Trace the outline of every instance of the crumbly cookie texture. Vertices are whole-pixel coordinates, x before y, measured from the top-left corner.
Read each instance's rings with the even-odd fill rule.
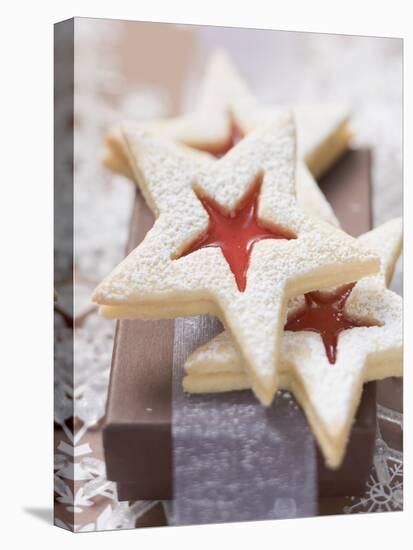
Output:
[[[136,123],[137,127],[158,132],[174,140],[212,155],[226,147],[231,139],[231,133],[234,127],[244,135],[267,123],[280,107],[264,107],[254,97],[229,58],[223,51],[218,51],[211,56],[199,94],[198,100],[193,112],[174,118]],[[325,199],[314,178],[320,176],[342,153],[347,147],[351,137],[348,111],[339,105],[315,106],[295,107],[298,143],[298,164],[297,193],[303,207],[310,213],[334,225],[339,225],[331,207]],[[106,167],[134,180],[134,174],[129,162],[126,144],[120,126],[109,129],[105,137],[105,147],[101,160]]]
[[[267,127],[250,134],[218,161],[192,154],[187,148],[144,130],[126,129],[125,134],[135,173],[147,202],[157,219],[142,243],[95,289],[93,300],[100,305],[102,314],[109,318],[159,318],[206,313],[217,314],[230,331],[244,361],[247,375],[253,391],[263,404],[270,404],[278,385],[278,364],[280,344],[288,299],[308,291],[351,282],[376,272],[379,267],[379,258],[367,248],[340,230],[305,214],[298,205],[295,196],[295,136],[293,120],[289,110],[278,113]],[[209,217],[197,195],[201,193],[218,203],[224,212],[233,212],[259,178],[261,183],[258,205],[258,219],[267,226],[280,227],[297,237],[291,240],[270,238],[255,243],[249,261],[246,290],[241,292],[220,247],[204,248],[181,257],[189,246],[209,228]]]
[[[336,364],[331,365],[328,361],[320,336],[311,332],[283,332],[280,359],[280,387],[292,391],[306,415],[327,463],[331,467],[338,467],[342,461],[355,413],[360,401],[363,383],[388,377],[402,375],[402,298],[388,289],[396,261],[400,254],[402,238],[402,219],[395,219],[359,237],[359,242],[376,251],[381,260],[380,272],[376,275],[361,279],[354,287],[346,303],[346,313],[356,319],[373,322],[380,326],[351,328],[339,335]],[[243,365],[243,360],[229,333],[225,331],[205,345],[194,351],[185,364],[186,375],[183,381],[185,390],[192,393],[207,393],[246,389],[250,387],[249,380]],[[300,306],[300,300],[289,303],[289,316]]]

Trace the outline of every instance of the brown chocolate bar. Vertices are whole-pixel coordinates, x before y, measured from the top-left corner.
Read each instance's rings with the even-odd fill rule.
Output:
[[[152,499],[173,499],[171,418],[172,414],[172,360],[174,336],[174,320],[138,321],[120,321],[117,326],[103,440],[108,479],[116,481],[118,486],[118,495],[121,500]],[[363,494],[367,477],[371,468],[376,426],[376,383],[370,383],[365,386],[362,399],[342,467],[335,471],[325,468],[322,456],[318,452],[318,493],[320,498]],[[356,237],[372,227],[370,173],[370,154],[368,150],[354,150],[348,152],[321,181],[320,185],[334,209],[344,229]],[[153,217],[137,191],[128,249],[132,249],[141,241],[153,222]]]
[[[168,499],[172,492],[171,393],[172,354],[174,334],[174,320],[148,321],[118,321],[115,338],[105,423],[103,435],[107,475],[108,479],[118,482],[118,495],[120,500],[143,499]],[[131,228],[127,251],[133,249],[143,238],[153,223],[153,216],[138,191],[131,223]],[[133,491],[124,494],[130,484],[133,485]],[[139,480],[137,491],[134,487],[136,480]]]

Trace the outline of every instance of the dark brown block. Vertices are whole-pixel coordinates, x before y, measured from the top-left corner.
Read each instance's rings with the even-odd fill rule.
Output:
[[[167,522],[165,514],[162,504],[159,502],[156,504],[141,516],[138,519],[135,525],[136,528],[149,527],[153,527],[166,526]]]
[[[403,424],[402,420],[403,408],[403,378],[391,377],[377,383],[378,424],[380,436],[389,447],[399,452],[403,452]]]
[[[173,499],[172,490],[171,391],[172,369],[172,350],[174,335],[174,321],[119,321],[116,335],[104,433],[104,446],[108,478],[118,483],[119,498],[123,500],[150,499]],[[362,494],[371,467],[376,425],[376,415],[375,382],[365,386],[362,400],[352,432],[343,466],[335,471],[325,468],[322,456],[318,453],[318,484],[320,497]],[[370,153],[366,150],[348,152],[322,180],[320,184],[341,222],[344,229],[355,236],[371,229]],[[128,250],[137,245],[142,239],[151,225],[152,218],[141,196],[137,192]]]
[[[332,206],[343,229],[352,236],[356,237],[368,231],[373,227],[372,214],[372,203],[370,173],[371,155],[368,149],[350,150],[319,180],[319,185]]]
[[[172,352],[174,332],[174,322],[169,320],[155,321],[136,321],[118,321],[116,332],[112,361],[112,366],[103,438],[107,475],[108,479],[119,482],[119,499],[165,499],[172,491],[171,461],[172,457],[171,426],[171,392]],[[134,248],[143,238],[153,223],[153,217],[139,193],[137,193],[133,212],[129,242],[127,247],[128,251]],[[137,496],[129,495],[125,498],[121,487],[133,482],[135,486],[134,491]]]

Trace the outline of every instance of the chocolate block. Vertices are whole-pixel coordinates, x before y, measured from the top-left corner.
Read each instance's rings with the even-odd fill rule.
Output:
[[[172,458],[171,425],[171,391],[172,353],[174,333],[174,320],[150,321],[118,321],[116,332],[103,438],[108,479],[118,482],[119,496],[121,500],[144,499],[166,499],[172,492],[171,462]],[[131,232],[127,248],[128,252],[141,241],[153,223],[153,217],[140,194],[137,192],[131,226]],[[133,491],[127,491],[129,483],[134,483]]]
[[[119,498],[123,500],[148,499],[172,499],[171,381],[172,377],[172,352],[174,337],[174,320],[168,321],[120,321],[117,327],[105,424],[103,437],[108,479],[117,481]],[[364,492],[366,480],[371,466],[376,426],[375,393],[376,383],[370,383],[365,386],[361,405],[355,421],[343,466],[335,471],[325,468],[322,456],[318,453],[318,490],[320,498],[327,496],[358,495]],[[334,209],[344,229],[355,236],[371,229],[370,153],[366,149],[348,152],[321,181],[320,185]],[[136,246],[142,239],[151,225],[152,217],[139,193],[137,192],[128,250]]]
[[[165,513],[163,508],[162,503],[158,502],[151,508],[141,516],[137,520],[135,526],[137,528],[156,527],[163,526],[167,524]]]
[[[344,230],[351,235],[356,237],[368,231],[373,227],[372,216],[372,204],[370,175],[371,155],[369,149],[350,150],[319,180],[319,185],[333,208]]]

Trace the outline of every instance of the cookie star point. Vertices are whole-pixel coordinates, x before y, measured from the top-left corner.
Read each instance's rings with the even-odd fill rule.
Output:
[[[339,334],[337,345],[337,359],[334,365],[329,363],[325,347],[318,333],[284,331],[281,349],[280,387],[291,391],[303,408],[328,465],[334,469],[341,464],[354,417],[361,395],[363,382],[402,375],[402,300],[398,295],[386,288],[386,277],[380,274],[362,279],[353,287],[345,303],[344,313],[351,319],[364,324],[367,319],[369,326],[350,327]],[[233,343],[227,330],[199,349],[194,351],[185,364],[186,375],[183,382],[185,391],[199,393],[247,389],[251,384],[243,369],[242,357]],[[401,245],[401,220],[393,220],[358,238],[360,242],[369,243],[379,254],[383,266],[392,271],[399,254]],[[298,304],[290,304],[290,310],[295,314],[303,304],[302,297]]]
[[[357,327],[362,327],[373,326],[373,324],[361,321],[351,317],[345,310],[346,303],[354,287],[354,283],[352,283],[336,290],[336,291],[324,295],[320,292],[314,292],[308,293],[304,296],[305,300],[304,306],[288,319],[283,330],[288,331],[297,332],[310,331],[319,334],[324,346],[326,355],[330,364],[335,365],[337,357],[337,349],[339,337],[342,332]]]
[[[267,127],[250,134],[219,161],[200,159],[182,147],[150,134],[142,134],[127,144],[139,174],[140,186],[147,201],[157,217],[154,225],[140,245],[101,283],[95,294],[95,300],[104,307],[105,315],[121,318],[158,318],[207,313],[218,315],[223,319],[235,338],[247,366],[250,383],[259,399],[266,404],[271,401],[278,386],[278,351],[283,328],[284,302],[295,294],[333,285],[344,284],[376,271],[377,258],[351,238],[307,216],[297,205],[294,198],[295,176],[295,136],[293,123],[289,112],[278,113]],[[248,282],[244,292],[239,291],[227,261],[219,248],[205,248],[176,260],[176,256],[208,228],[208,215],[194,192],[194,185],[230,212],[243,197],[260,174],[262,178],[258,215],[265,226],[280,226],[296,235],[296,240],[266,239],[255,242],[251,252],[248,270]]]
[[[400,217],[391,220],[366,233],[359,238],[360,242],[378,254],[380,258],[380,272],[375,276],[381,278],[381,283],[388,287],[393,276],[396,262],[401,252],[403,237],[403,219]]]
[[[258,127],[265,125],[270,117],[284,108],[262,106],[254,97],[225,50],[217,50],[212,54],[207,65],[197,101],[193,112],[174,118],[144,122],[135,122],[135,127],[144,126],[206,154],[211,154],[212,158],[219,158],[228,153],[239,139]],[[300,156],[311,168],[313,173],[301,171],[298,181],[298,193],[307,211],[334,225],[339,225],[332,209],[324,199],[313,177],[318,176],[346,149],[350,138],[348,130],[348,112],[339,106],[304,106],[293,109],[299,125],[299,148]],[[120,128],[113,128],[105,136],[106,147],[101,159],[105,166],[132,179],[136,179],[136,175],[129,165],[130,158],[125,151],[125,143]]]

